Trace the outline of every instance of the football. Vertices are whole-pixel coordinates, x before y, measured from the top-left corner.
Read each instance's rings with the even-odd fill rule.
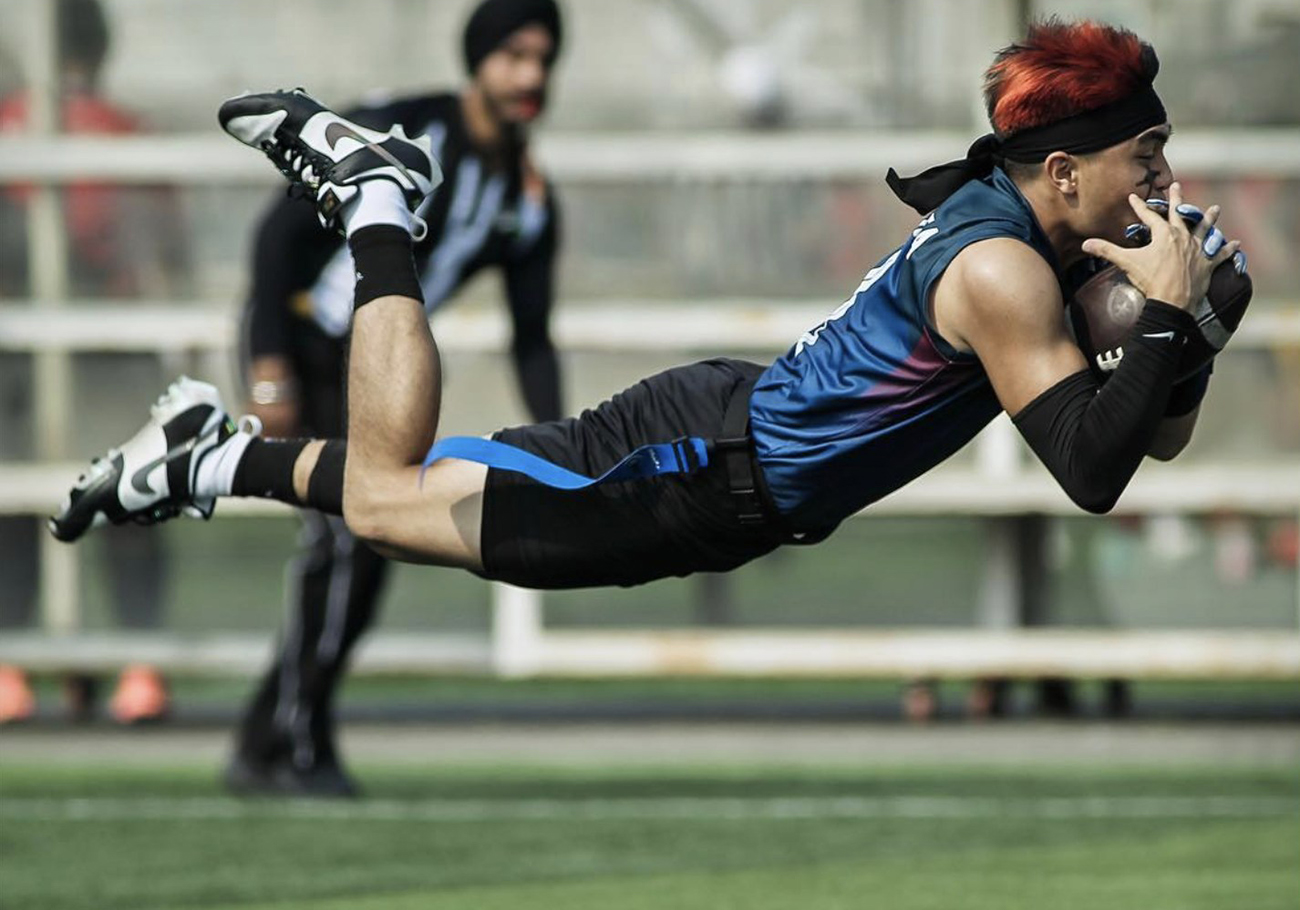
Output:
[[[1107,265],[1081,285],[1067,305],[1067,324],[1094,374],[1103,383],[1122,361],[1125,344],[1145,303],[1145,297],[1115,265]],[[1208,293],[1193,311],[1200,332],[1188,340],[1178,372],[1178,379],[1184,379],[1198,371],[1223,348],[1240,323],[1253,293],[1251,277],[1231,258],[1218,266],[1212,274]]]

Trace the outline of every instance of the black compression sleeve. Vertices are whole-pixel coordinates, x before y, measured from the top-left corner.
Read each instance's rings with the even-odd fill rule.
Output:
[[[1188,312],[1159,301],[1148,300],[1114,374],[1099,391],[1097,381],[1085,370],[1068,376],[1038,396],[1012,419],[1024,438],[1074,502],[1089,512],[1102,513],[1111,510],[1151,445],[1166,408],[1171,387],[1186,338],[1198,328]]]
[[[1212,360],[1198,372],[1176,384],[1172,387],[1164,415],[1169,418],[1185,417],[1199,406],[1207,391],[1214,364]]]

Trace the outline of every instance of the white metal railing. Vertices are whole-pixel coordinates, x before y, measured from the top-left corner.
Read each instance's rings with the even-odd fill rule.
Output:
[[[883,131],[801,132],[781,133],[721,132],[592,133],[538,134],[535,153],[551,178],[561,183],[700,181],[819,181],[854,178],[880,179],[891,166],[904,173],[963,156],[974,135],[951,131]],[[0,146],[0,182],[62,183],[90,179],[129,183],[194,185],[271,184],[280,179],[260,156],[214,131],[210,133],[115,137],[77,136],[7,136]],[[1180,177],[1259,176],[1277,178],[1300,178],[1300,128],[1179,131],[1168,152]]]
[[[833,306],[827,300],[714,298],[698,301],[624,298],[605,299],[561,306],[552,317],[552,333],[562,350],[602,352],[680,352],[706,354],[745,351],[783,351],[809,327],[822,321]],[[54,311],[21,304],[0,306],[0,350],[132,352],[230,352],[235,342],[239,314],[230,304],[109,301],[68,301]],[[512,327],[500,307],[447,309],[436,314],[430,322],[441,349],[456,352],[495,353],[507,351]],[[1232,341],[1230,352],[1300,346],[1300,301],[1256,301]]]
[[[786,629],[621,631],[545,630],[521,623],[517,636],[500,633],[512,626],[513,610],[505,611],[492,638],[453,633],[425,634],[373,632],[360,643],[353,670],[360,673],[488,673],[509,677],[554,676],[818,676],[951,678],[1068,676],[1094,678],[1300,679],[1300,634],[1274,631],[1124,631],[1067,629],[955,630],[886,629],[817,631]],[[0,661],[39,671],[114,672],[127,663],[146,662],[165,671],[252,675],[264,669],[271,644],[267,635],[212,634],[193,637],[150,633],[55,636],[17,633],[0,638]]]

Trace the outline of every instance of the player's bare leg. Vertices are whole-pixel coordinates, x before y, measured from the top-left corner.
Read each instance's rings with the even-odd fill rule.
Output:
[[[433,464],[421,479],[421,461],[435,438],[440,408],[441,378],[439,355],[421,304],[412,298],[391,296],[373,300],[355,313],[349,366],[348,415],[349,449],[345,472],[344,513],[351,529],[383,553],[408,560],[482,568],[479,542],[486,466],[451,459]]]

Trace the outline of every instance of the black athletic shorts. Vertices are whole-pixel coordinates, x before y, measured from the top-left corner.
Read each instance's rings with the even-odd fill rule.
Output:
[[[775,522],[743,524],[729,488],[724,460],[716,457],[704,470],[610,483],[575,491],[555,490],[516,472],[490,469],[485,486],[481,540],[485,577],[539,589],[639,584],[667,576],[682,576],[699,571],[727,571],[769,552],[791,537]],[[587,476],[599,476],[640,445],[667,442],[686,435],[711,440],[723,436],[723,417],[732,394],[742,382],[755,379],[765,368],[748,362],[716,359],[668,370],[644,380],[576,418],[502,430],[493,437]]]

